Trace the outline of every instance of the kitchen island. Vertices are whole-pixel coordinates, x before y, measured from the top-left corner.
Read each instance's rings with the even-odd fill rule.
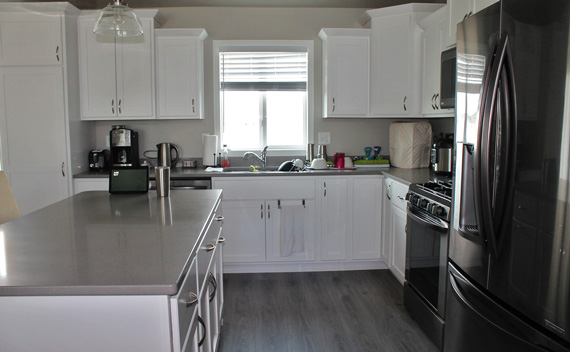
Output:
[[[0,226],[0,345],[3,351],[180,351],[197,341],[197,321],[207,319],[219,321],[223,301],[220,291],[216,292],[215,280],[221,282],[221,222],[221,190],[173,191],[168,198],[157,197],[156,193],[111,195],[107,192],[84,192]],[[218,295],[213,305],[206,297]],[[208,337],[217,337],[217,333],[207,331]],[[197,320],[198,306],[202,317]],[[208,342],[210,349],[216,342]]]

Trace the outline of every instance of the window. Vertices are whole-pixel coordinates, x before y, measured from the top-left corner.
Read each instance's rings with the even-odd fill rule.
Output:
[[[214,46],[214,56],[216,61],[217,107],[216,132],[220,137],[220,144],[227,144],[231,150],[239,153],[248,150],[260,150],[267,144],[273,155],[304,155],[309,135],[312,135],[311,113],[312,61],[312,42],[238,42],[223,42],[215,41]]]

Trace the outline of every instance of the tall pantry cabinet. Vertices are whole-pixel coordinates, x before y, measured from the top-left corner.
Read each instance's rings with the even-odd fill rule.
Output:
[[[1,151],[0,168],[6,171],[22,214],[26,214],[72,195],[72,174],[86,169],[88,148],[91,144],[90,124],[81,124],[79,120],[79,80],[77,52],[77,17],[80,11],[69,3],[58,2],[54,3],[0,3],[0,129]]]

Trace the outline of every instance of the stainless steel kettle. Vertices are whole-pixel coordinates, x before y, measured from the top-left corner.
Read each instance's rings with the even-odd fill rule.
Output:
[[[157,146],[158,152],[157,156],[158,160],[158,166],[164,166],[175,167],[179,159],[180,155],[178,148],[174,144],[168,143],[158,143]]]

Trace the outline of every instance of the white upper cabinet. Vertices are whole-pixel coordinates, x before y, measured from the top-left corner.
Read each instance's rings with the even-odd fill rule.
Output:
[[[500,0],[447,0],[448,21],[448,31],[445,43],[446,47],[452,46],[456,44],[457,24],[467,17],[472,15],[493,4]]]
[[[154,32],[156,10],[142,10],[137,12],[143,26],[144,36],[125,38],[116,38],[94,35],[93,30],[97,13],[88,11],[80,16],[78,23],[78,32],[80,76],[81,110],[82,119],[88,120],[137,119],[155,119],[154,103],[155,99],[154,80]]]
[[[63,61],[63,56],[62,37],[61,32],[62,28],[60,16],[49,13],[41,13],[29,11],[22,13],[4,12],[0,13],[0,65],[62,65]]]
[[[203,119],[203,41],[207,36],[205,29],[156,29],[155,33],[156,49],[157,119]]]
[[[417,22],[442,7],[442,4],[407,4],[366,11],[366,16],[370,18],[371,25],[370,106],[370,115],[374,117],[421,117],[421,37],[422,31]]]
[[[444,42],[447,34],[447,8],[442,8],[420,22],[420,26],[425,29],[422,35],[422,114],[434,117],[448,117],[454,115],[454,109],[441,109],[440,102],[441,54],[445,47]]]
[[[323,117],[368,117],[369,101],[369,70],[370,48],[370,29],[339,29],[327,28],[320,31],[319,36],[323,41]]]

